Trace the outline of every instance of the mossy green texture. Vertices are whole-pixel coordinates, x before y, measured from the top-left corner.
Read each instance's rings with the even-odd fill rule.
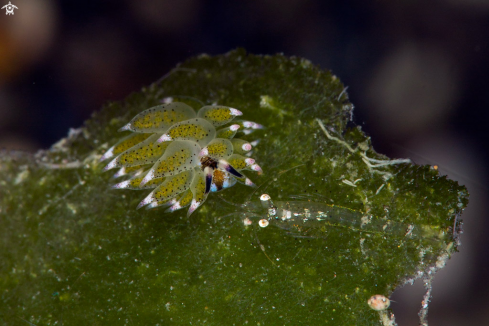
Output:
[[[389,296],[397,286],[427,270],[439,268],[456,249],[457,219],[469,200],[466,188],[446,178],[430,167],[403,163],[373,168],[364,163],[365,156],[380,160],[388,160],[373,150],[368,139],[359,128],[347,128],[352,109],[343,86],[336,77],[303,59],[281,56],[254,56],[238,50],[214,57],[203,55],[184,62],[161,80],[120,102],[108,104],[77,130],[48,150],[32,156],[16,153],[3,153],[0,160],[0,227],[2,231],[0,275],[0,323],[6,325],[170,325],[379,325],[379,314],[367,305],[368,298],[376,293]],[[98,160],[107,149],[129,133],[116,131],[141,111],[159,104],[165,96],[188,95],[207,104],[216,103],[237,108],[243,112],[243,119],[257,122],[267,127],[243,138],[247,140],[261,139],[252,156],[265,172],[261,175],[248,171],[247,176],[261,188],[256,189],[239,184],[218,194],[211,194],[205,203],[187,220],[185,210],[165,215],[164,209],[136,210],[137,205],[150,191],[112,190],[111,185],[117,182]],[[242,225],[246,201],[258,202],[258,196],[265,191],[275,200],[284,201],[289,199],[320,202],[344,207],[363,214],[408,226],[423,227],[426,235],[431,229],[436,237],[412,237],[384,232],[369,233],[340,225],[306,229],[298,235],[273,226],[262,229]],[[319,125],[318,118],[331,135],[346,143],[329,139]]]

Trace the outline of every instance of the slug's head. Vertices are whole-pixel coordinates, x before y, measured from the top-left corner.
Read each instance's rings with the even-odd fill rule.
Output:
[[[209,193],[219,191],[233,186],[238,182],[250,186],[254,186],[253,182],[244,175],[242,171],[247,170],[262,173],[261,167],[250,156],[252,152],[252,144],[257,142],[234,138],[239,131],[246,136],[263,126],[249,121],[233,121],[235,117],[243,115],[239,110],[225,106],[217,105],[203,106],[196,112],[187,104],[167,98],[162,105],[155,106],[140,113],[118,131],[132,132],[112,147],[102,156],[101,160],[112,159],[105,169],[120,168],[115,177],[126,175],[130,178],[113,186],[118,189],[154,189],[137,207],[152,208],[162,206],[168,207],[166,211],[171,212],[189,206],[188,216],[203,204]]]

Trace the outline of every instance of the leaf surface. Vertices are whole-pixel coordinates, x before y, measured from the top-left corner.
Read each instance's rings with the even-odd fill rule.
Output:
[[[0,276],[0,320],[3,324],[68,325],[167,325],[171,324],[252,325],[379,325],[379,314],[366,304],[374,294],[389,296],[396,287],[412,279],[435,272],[457,248],[459,223],[456,219],[468,202],[467,190],[430,167],[404,163],[374,166],[390,160],[372,149],[369,138],[358,127],[348,128],[353,108],[338,78],[303,59],[283,56],[254,56],[237,49],[227,54],[213,57],[202,55],[184,62],[162,79],[119,103],[111,103],[47,151],[41,151],[34,156],[18,153],[2,153],[0,160],[0,227],[2,231]],[[246,174],[259,188],[237,185],[218,194],[211,194],[203,205],[187,221],[185,210],[165,215],[164,209],[136,210],[136,206],[150,191],[112,190],[110,186],[117,182],[98,160],[104,152],[130,133],[116,131],[144,110],[157,105],[168,96],[192,96],[207,105],[215,103],[239,109],[243,114],[242,119],[256,122],[266,127],[242,138],[248,141],[261,139],[251,155],[265,172],[260,175],[250,171]],[[333,205],[347,216],[370,219],[373,226],[392,222],[399,230],[358,228],[347,222],[307,224],[295,230],[271,225],[261,230],[256,223],[261,213],[250,213],[261,193],[268,193],[276,202],[303,201],[302,207],[314,210],[319,205]],[[409,227],[422,231],[420,236],[409,236]],[[243,218],[250,216],[254,224],[245,227]]]

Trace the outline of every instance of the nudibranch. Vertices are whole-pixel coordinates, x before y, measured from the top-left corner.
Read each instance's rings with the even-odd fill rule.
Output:
[[[220,105],[209,105],[201,107],[197,112],[190,106],[183,102],[172,102],[166,103],[150,108],[136,115],[129,123],[118,130],[133,132],[118,142],[101,157],[101,161],[114,158],[104,169],[120,168],[115,177],[130,175],[128,180],[115,184],[112,188],[121,189],[154,189],[151,193],[141,201],[137,208],[153,208],[161,206],[168,207],[165,212],[172,212],[190,205],[187,216],[191,214],[204,203],[209,193],[218,191],[231,187],[238,182],[254,187],[254,183],[243,174],[243,170],[262,172],[261,168],[250,155],[254,143],[233,137],[240,131],[247,135],[257,129],[264,128],[259,124],[249,121],[239,121],[232,123],[234,118],[243,114],[240,110]]]

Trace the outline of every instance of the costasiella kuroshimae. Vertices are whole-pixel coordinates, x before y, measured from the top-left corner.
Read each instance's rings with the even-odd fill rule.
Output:
[[[193,107],[185,103],[189,101],[200,104],[200,101],[186,97],[171,97],[163,100],[163,104],[144,110],[118,131],[132,131],[130,135],[122,139],[112,147],[101,157],[101,161],[112,158],[105,170],[120,168],[114,177],[129,175],[129,179],[115,184],[112,188],[137,190],[154,189],[140,203],[137,208],[145,206],[146,208],[167,207],[166,212],[172,212],[190,205],[187,217],[205,202],[209,193],[232,187],[238,182],[248,186],[254,186],[253,182],[244,175],[243,169],[261,173],[261,168],[250,155],[257,141],[247,141],[234,136],[239,132],[246,136],[263,127],[255,122],[238,120],[234,121],[234,117],[241,116],[242,112],[234,108],[220,105],[197,105],[201,108],[196,112]]]

